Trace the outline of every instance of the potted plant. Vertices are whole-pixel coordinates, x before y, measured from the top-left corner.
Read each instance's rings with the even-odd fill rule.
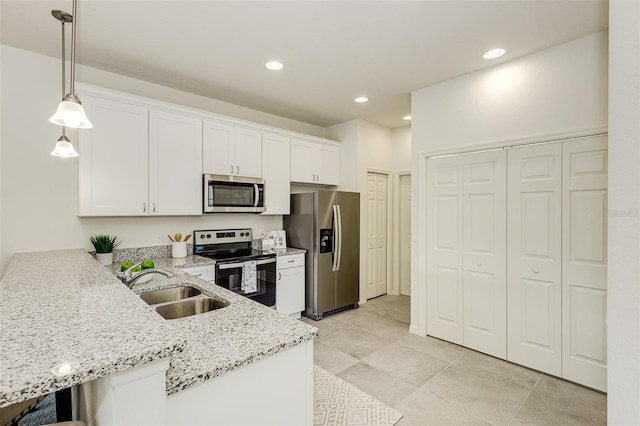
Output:
[[[102,234],[98,235],[92,236],[91,235],[90,240],[96,252],[96,258],[98,262],[106,266],[113,264],[113,250],[120,245],[122,241],[118,240],[118,236],[113,236]]]

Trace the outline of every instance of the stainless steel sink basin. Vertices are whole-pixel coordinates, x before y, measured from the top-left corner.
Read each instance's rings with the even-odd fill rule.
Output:
[[[168,320],[186,317],[226,307],[230,303],[204,296],[200,296],[193,298],[155,306],[154,309],[164,318]]]
[[[139,294],[140,298],[148,304],[153,305],[169,302],[172,302],[181,300],[200,295],[201,291],[194,287],[184,285],[182,286],[146,292]]]

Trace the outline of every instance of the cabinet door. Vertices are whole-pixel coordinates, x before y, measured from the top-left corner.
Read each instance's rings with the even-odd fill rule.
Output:
[[[508,317],[508,360],[557,376],[561,376],[561,316],[562,312],[561,295],[561,239],[562,143],[554,143],[515,148],[508,151],[508,280],[507,297]]]
[[[79,161],[79,216],[130,216],[147,215],[148,209],[148,110],[134,105],[83,95],[83,104],[94,125],[92,129],[78,131]]]
[[[289,138],[265,133],[263,137],[262,171],[265,182],[265,202],[266,208],[262,215],[288,215],[290,212],[290,142]]]
[[[234,160],[235,152],[235,128],[232,126],[215,122],[204,121],[203,126],[202,173],[226,175],[235,174]]]
[[[305,309],[305,267],[293,267],[295,268],[281,269],[278,270],[278,279],[276,289],[276,310],[288,315],[294,314],[298,314]]]
[[[308,183],[315,183],[315,167],[313,155],[314,144],[304,141],[293,139],[291,141],[291,182]]]
[[[262,177],[262,136],[261,132],[253,130],[241,128],[235,128],[234,168],[234,174],[241,176],[260,178]]]
[[[338,185],[339,181],[339,150],[337,146],[321,144],[316,144],[313,155],[314,163],[314,168],[316,175],[316,183],[328,185]]]
[[[428,222],[428,240],[427,297],[428,311],[427,334],[458,344],[463,343],[462,252],[463,248],[462,227],[463,163],[459,156],[428,159],[428,192],[427,196]]]
[[[202,120],[173,113],[149,110],[149,191],[150,215],[202,215]]]
[[[506,358],[506,154],[504,150],[464,155],[463,222],[462,226],[463,244],[464,345],[499,358]]]
[[[607,312],[607,177],[607,137],[599,136],[563,143],[563,207],[562,240],[562,323],[563,345],[562,377],[606,392],[607,374],[606,316]]]

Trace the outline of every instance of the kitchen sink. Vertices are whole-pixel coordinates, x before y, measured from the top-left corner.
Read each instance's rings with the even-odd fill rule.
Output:
[[[183,300],[154,306],[154,309],[164,318],[168,320],[181,318],[199,314],[226,307],[230,303],[205,296],[199,296],[192,298]]]
[[[148,304],[153,305],[169,302],[173,302],[181,300],[200,295],[201,291],[193,286],[183,285],[178,287],[164,289],[146,292],[139,294],[140,298]]]

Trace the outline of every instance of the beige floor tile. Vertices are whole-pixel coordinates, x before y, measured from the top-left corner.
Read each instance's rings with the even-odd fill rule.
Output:
[[[360,308],[356,309],[353,309],[334,314],[329,318],[336,320],[348,326],[357,326],[362,324],[366,324],[380,317],[380,315],[373,312],[373,310],[368,310]]]
[[[410,334],[396,343],[410,348],[417,351],[431,355],[448,363],[453,362],[469,351],[469,349],[438,339],[429,336],[425,337]]]
[[[544,374],[538,382],[533,391],[532,396],[551,402],[581,414],[583,416],[596,420],[597,422],[606,423],[607,413],[607,398],[605,394],[567,381]]]
[[[408,324],[393,319],[382,317],[373,319],[369,322],[360,324],[356,327],[394,342],[409,335],[409,328]]]
[[[402,307],[397,307],[388,311],[383,315],[386,317],[397,320],[410,325],[411,317],[410,308]]]
[[[322,343],[341,351],[357,359],[361,359],[391,344],[391,342],[385,339],[362,330],[353,328],[349,328],[322,339]]]
[[[463,425],[487,425],[489,424],[475,417],[464,412],[452,404],[446,401],[429,391],[422,388],[394,408],[403,414],[403,418],[398,424],[398,426]]]
[[[349,327],[341,322],[331,317],[324,318],[319,321],[304,317],[301,320],[317,328],[318,328],[318,339],[322,339],[345,329]]]
[[[530,396],[510,424],[516,426],[522,425],[535,426],[565,426],[602,425],[606,425],[606,421],[598,421],[584,416],[577,412],[537,397]]]
[[[506,425],[515,415],[527,396],[529,391],[519,385],[510,384],[477,372],[458,367],[454,364],[425,385],[424,389],[432,392],[461,410],[494,425]]]
[[[359,361],[343,352],[326,345],[319,341],[315,341],[314,344],[314,363],[331,373],[336,374],[353,365]]]
[[[542,374],[536,371],[484,354],[471,350],[455,362],[455,365],[470,370],[513,384],[519,385],[530,391]]]
[[[447,363],[430,355],[415,351],[409,348],[397,344],[393,344],[363,359],[365,363],[379,370],[406,381],[417,387],[421,386],[445,368]]]
[[[405,381],[374,368],[362,362],[360,362],[344,370],[337,375],[339,377],[365,392],[371,395],[392,407],[396,405],[418,389],[417,387],[412,385]]]

